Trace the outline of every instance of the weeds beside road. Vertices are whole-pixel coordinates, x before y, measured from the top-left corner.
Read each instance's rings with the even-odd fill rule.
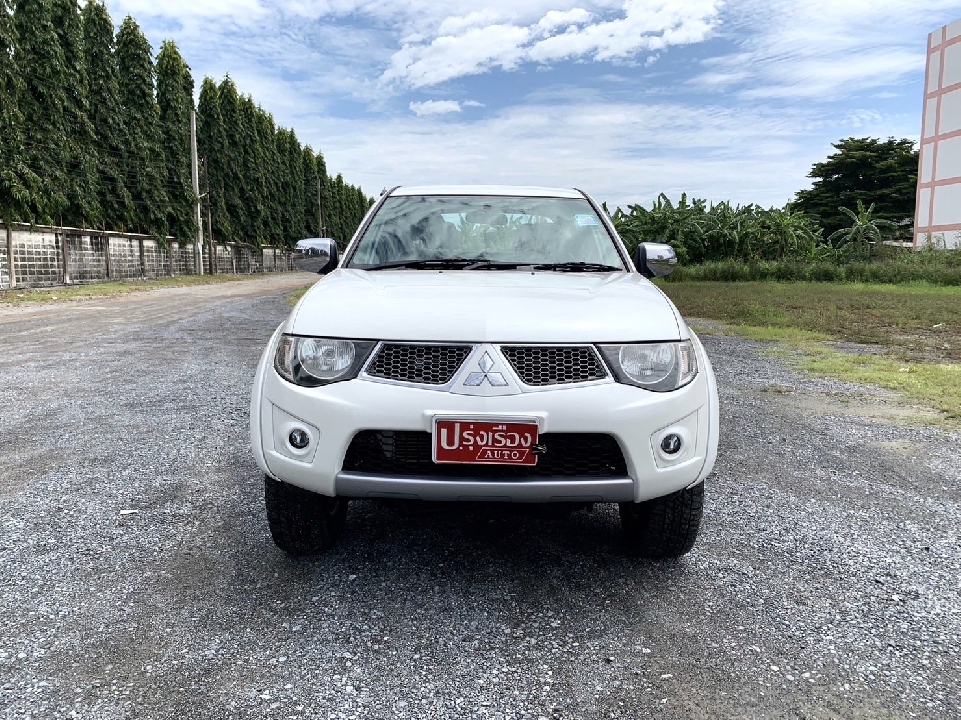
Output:
[[[0,291],[0,303],[12,304],[83,299],[97,297],[106,297],[162,288],[181,287],[248,280],[261,275],[216,274],[218,275],[182,275],[166,278],[143,280],[129,280],[76,285],[29,288],[17,288]]]
[[[815,374],[858,383],[873,383],[902,393],[946,414],[953,421],[961,417],[961,287],[941,287],[923,284],[907,285],[879,285],[778,282],[674,282],[661,285],[685,316],[715,320],[728,326],[726,331],[755,340],[779,341],[796,352],[791,361],[799,368]],[[865,344],[873,347],[857,347],[849,344]]]

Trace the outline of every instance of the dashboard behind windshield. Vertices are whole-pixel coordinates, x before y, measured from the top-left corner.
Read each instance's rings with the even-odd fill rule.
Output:
[[[408,262],[470,259],[482,261],[536,265],[574,263],[609,266],[623,271],[624,264],[614,243],[591,204],[584,199],[483,196],[398,196],[387,199],[377,212],[357,246],[347,265],[352,268],[369,268]]]

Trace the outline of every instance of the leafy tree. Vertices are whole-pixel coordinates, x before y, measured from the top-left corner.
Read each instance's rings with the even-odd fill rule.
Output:
[[[118,31],[116,42],[116,55],[119,72],[119,91],[122,112],[125,119],[127,147],[124,175],[134,203],[133,221],[138,230],[163,238],[167,233],[167,201],[164,155],[160,142],[158,110],[154,95],[154,70],[151,47],[134,19],[127,15]]]
[[[221,83],[218,89],[219,108],[225,133],[225,142],[222,156],[219,161],[223,183],[223,210],[226,222],[232,231],[229,236],[233,241],[243,240],[250,237],[251,231],[247,207],[244,202],[243,189],[248,180],[244,174],[244,148],[247,143],[240,110],[240,100],[236,86],[228,75]],[[216,157],[212,164],[218,164]]]
[[[29,219],[32,196],[40,180],[24,162],[24,133],[23,118],[18,105],[19,97],[23,91],[21,76],[15,64],[17,40],[8,0],[0,0],[0,218],[7,222]]]
[[[283,183],[286,199],[281,203],[284,246],[289,246],[306,236],[305,225],[305,178],[300,144],[294,131],[281,128],[277,134],[278,151],[283,168]]]
[[[16,59],[17,71],[21,80],[17,101],[24,128],[29,128],[29,138],[23,141],[23,162],[38,179],[35,190],[30,196],[23,220],[59,223],[68,207],[66,165],[68,152],[64,119],[64,109],[67,104],[64,56],[52,18],[50,0],[17,0],[13,18],[13,29],[18,41]]]
[[[876,205],[876,216],[898,224],[913,218],[915,209],[918,162],[918,152],[911,140],[890,138],[886,141],[870,138],[847,138],[833,145],[837,152],[829,156],[826,161],[815,164],[809,175],[814,181],[812,188],[798,192],[793,208],[817,218],[827,234],[832,234],[845,227],[849,219],[840,211],[839,206],[853,207],[860,203]]]
[[[318,157],[310,146],[305,146],[301,152],[301,163],[304,181],[304,196],[305,200],[304,213],[304,236],[318,237],[322,236],[322,230],[318,225],[318,211],[317,192],[318,182],[320,178],[318,167]]]
[[[197,114],[198,151],[201,157],[205,158],[214,240],[225,241],[232,237],[232,229],[225,208],[224,164],[226,160],[226,137],[219,99],[219,93],[216,83],[209,77],[205,77],[201,85]]]
[[[838,209],[851,223],[849,227],[840,229],[830,235],[828,240],[858,258],[867,258],[871,255],[870,242],[882,243],[884,228],[893,231],[897,229],[897,224],[883,218],[875,216],[875,205],[873,204],[866,208],[862,200],[857,200],[856,212],[844,207]]]
[[[242,183],[240,193],[247,221],[244,230],[248,240],[258,247],[262,244],[265,238],[266,215],[268,210],[265,203],[266,191],[264,177],[264,157],[258,134],[258,109],[250,96],[242,96],[239,102],[238,144],[241,152]]]
[[[63,112],[65,126],[66,174],[65,192],[67,203],[63,216],[66,224],[81,227],[94,224],[102,218],[98,198],[97,152],[95,147],[94,128],[89,118],[88,84],[83,49],[83,32],[77,0],[51,0],[52,18],[63,56],[63,74],[65,101]]]
[[[166,222],[170,232],[181,240],[196,239],[195,198],[192,183],[191,170],[190,115],[193,105],[194,84],[189,67],[172,41],[164,41],[157,59],[157,103],[159,107],[159,136],[164,152],[164,178],[168,199]]]
[[[260,160],[260,170],[262,181],[262,199],[264,211],[262,223],[261,239],[264,244],[275,245],[282,242],[282,206],[285,201],[283,195],[284,182],[283,169],[277,150],[276,138],[277,130],[273,117],[257,106],[255,114],[256,122],[256,137],[255,142]]]
[[[132,226],[134,219],[133,202],[124,176],[127,142],[119,91],[118,70],[114,53],[114,32],[113,23],[102,0],[90,0],[82,11],[84,65],[89,97],[95,100],[89,104],[88,115],[91,126],[96,129],[97,150],[96,155],[97,198],[103,225],[108,229],[123,230]]]

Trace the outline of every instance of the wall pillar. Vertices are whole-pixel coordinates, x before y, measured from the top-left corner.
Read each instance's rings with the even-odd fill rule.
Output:
[[[106,233],[103,237],[104,243],[105,260],[106,276],[108,280],[113,279],[113,272],[111,258],[110,238]]]
[[[16,274],[13,247],[12,228],[6,225],[6,247],[8,262],[8,268],[9,286],[11,289],[16,287]]]
[[[69,252],[66,232],[61,231],[60,235],[63,278],[63,284],[71,284],[71,279],[69,273]]]

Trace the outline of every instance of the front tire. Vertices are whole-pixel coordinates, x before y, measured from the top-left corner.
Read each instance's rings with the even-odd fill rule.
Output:
[[[320,554],[333,547],[342,533],[345,525],[348,503],[346,499],[320,495],[265,476],[265,501],[268,524],[274,543],[286,553],[297,556]]]
[[[619,510],[628,551],[637,556],[654,559],[678,558],[691,550],[696,541],[703,512],[704,494],[704,482],[695,486],[666,496],[639,503],[619,503]]]

